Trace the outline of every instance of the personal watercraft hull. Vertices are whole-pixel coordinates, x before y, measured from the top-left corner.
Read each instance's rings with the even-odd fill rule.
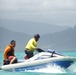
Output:
[[[70,65],[76,61],[76,57],[63,56],[61,55],[54,54],[52,58],[51,55],[51,53],[45,52],[41,53],[40,53],[31,58],[27,60],[20,61],[19,63],[8,65],[3,65],[0,69],[5,70],[13,70],[13,69],[17,71],[31,70],[39,69],[47,67],[47,63],[49,65],[56,65],[64,68],[68,68]]]
[[[72,61],[54,61],[56,62],[52,62],[43,64],[30,66],[26,67],[19,68],[13,69],[18,72],[19,71],[32,70],[40,69],[48,67],[46,66],[49,65],[53,66],[54,65],[59,66],[66,69],[67,68],[74,62]]]

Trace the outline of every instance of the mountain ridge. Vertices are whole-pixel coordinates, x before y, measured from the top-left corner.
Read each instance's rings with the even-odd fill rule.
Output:
[[[37,34],[35,33],[39,33],[41,35],[49,33],[53,33],[61,31],[66,29],[70,27],[66,26],[61,26],[50,24],[45,23],[31,22],[18,20],[14,20],[4,19],[0,19],[0,24],[1,26],[13,31],[26,33],[32,35]]]
[[[63,51],[75,51],[76,49],[76,26],[73,28],[69,28],[66,30],[52,34],[48,34],[47,36],[47,34],[42,37],[45,37],[46,39],[42,42],[46,45],[43,45],[47,47],[45,48],[52,48],[52,49],[60,51],[60,50]],[[40,40],[43,41],[41,40],[45,38],[43,38]],[[51,47],[48,47],[49,46]]]
[[[39,47],[45,50],[49,49],[53,49],[57,51],[76,51],[76,24],[74,28],[69,28],[63,31],[58,32],[54,33],[50,33],[45,35],[41,35],[41,37],[39,41],[37,42],[39,43],[38,46]],[[17,44],[16,47],[16,51],[24,51],[25,47],[25,46],[29,40],[29,39],[33,37],[34,36],[23,33],[19,32],[14,32],[2,27],[0,27],[0,40],[1,38],[0,43],[0,48],[2,52],[7,44],[8,46],[11,40],[16,40]]]
[[[11,39],[12,40],[16,40],[17,44],[16,43],[16,48],[17,50],[21,50],[25,49],[25,45],[31,37],[32,36],[24,33],[18,32],[14,32],[2,27],[0,27],[0,40],[1,38],[0,43],[0,49],[4,50],[5,46],[10,44]]]

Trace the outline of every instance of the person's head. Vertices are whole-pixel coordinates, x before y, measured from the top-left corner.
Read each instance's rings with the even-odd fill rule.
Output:
[[[10,44],[14,47],[16,46],[16,41],[15,40],[11,40]]]
[[[39,34],[35,34],[34,37],[36,41],[38,41],[40,37],[40,35]]]

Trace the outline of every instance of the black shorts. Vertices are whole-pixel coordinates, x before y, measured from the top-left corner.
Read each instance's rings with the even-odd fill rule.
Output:
[[[25,50],[26,55],[27,53],[27,57],[28,59],[32,57],[33,57],[33,52],[29,50]]]
[[[7,65],[11,63],[10,62],[9,60],[3,60],[3,65]]]

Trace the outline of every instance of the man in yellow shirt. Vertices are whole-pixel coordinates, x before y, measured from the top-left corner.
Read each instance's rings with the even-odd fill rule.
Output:
[[[33,56],[33,52],[36,50],[39,52],[43,52],[43,50],[39,48],[37,48],[37,43],[40,37],[40,36],[41,35],[38,34],[34,35],[34,38],[30,39],[25,48],[26,48],[25,51],[25,52],[27,55],[27,57],[28,59],[32,57]]]
[[[12,64],[17,62],[17,59],[14,53],[14,48],[16,45],[16,41],[13,40],[9,43],[11,44],[7,46],[4,51],[4,65],[8,64]]]

